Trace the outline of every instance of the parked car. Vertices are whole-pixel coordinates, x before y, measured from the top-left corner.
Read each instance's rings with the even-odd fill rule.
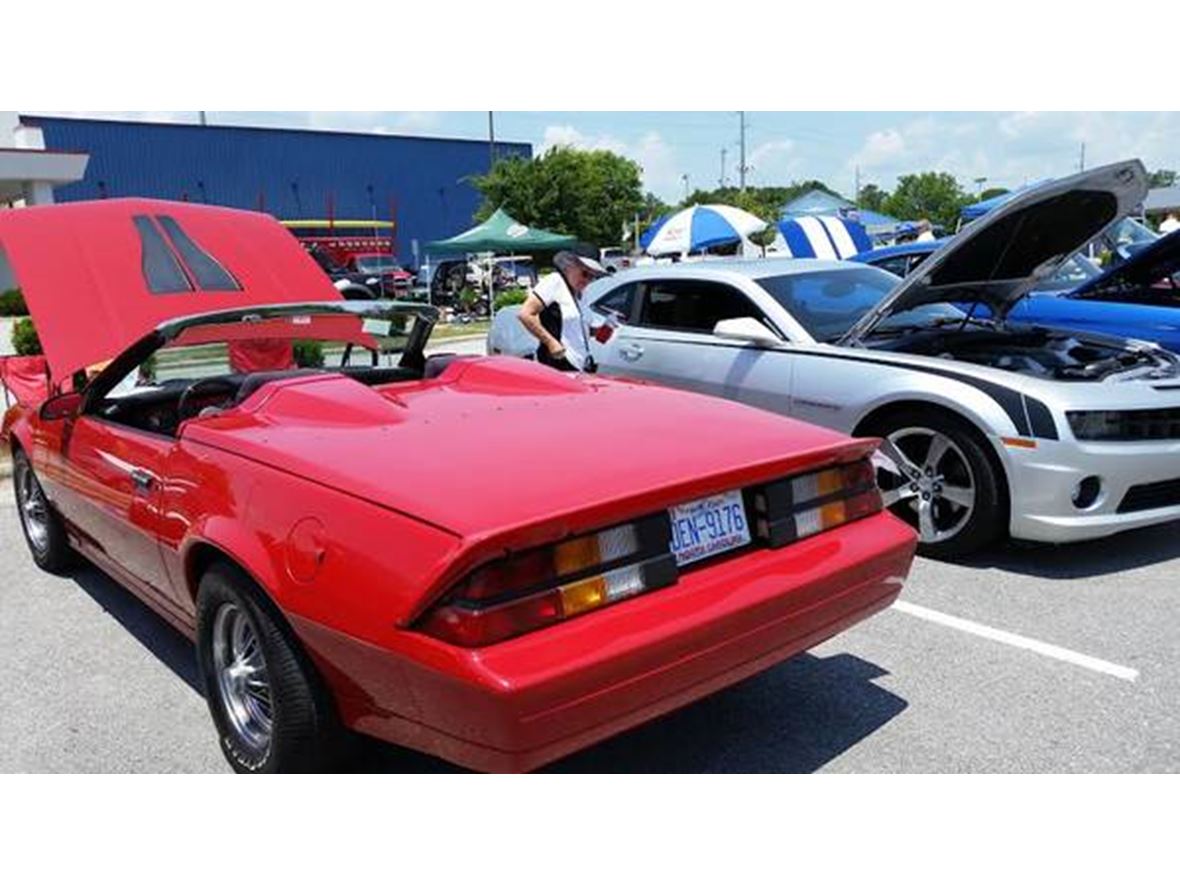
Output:
[[[1153,341],[1174,352],[1180,351],[1180,237],[1175,233],[1148,243],[1141,243],[1125,257],[1105,270],[1100,270],[1080,254],[1073,255],[1053,274],[1043,279],[1007,313],[1007,322],[1047,326]],[[853,260],[873,265],[903,276],[915,271],[925,259],[943,245],[939,243],[918,243],[875,250],[858,255]],[[976,315],[985,317],[990,314],[986,308],[977,308]]]
[[[365,253],[348,255],[345,264],[336,264],[330,253],[314,244],[307,247],[309,253],[333,283],[335,287],[346,299],[359,300],[406,297],[414,277],[398,265],[393,255],[385,253]]]
[[[44,343],[54,394],[39,405],[15,406],[5,417],[20,521],[34,562],[51,571],[66,570],[81,553],[195,640],[202,686],[223,752],[238,772],[301,770],[324,766],[347,728],[483,770],[531,769],[736,682],[824,640],[894,601],[912,559],[915,534],[883,509],[869,458],[876,444],[697,395],[561,373],[512,359],[423,355],[436,312],[428,306],[344,301],[298,245],[268,216],[202,205],[143,200],[110,200],[0,212],[0,253],[13,265]],[[294,352],[319,355],[319,367],[292,368]],[[528,482],[512,468],[529,451]]]
[[[608,272],[612,274],[630,267],[634,264],[634,260],[629,250],[617,247],[609,247],[599,249],[599,262]]]
[[[1180,364],[1174,355],[1148,343],[974,318],[953,306],[953,302],[983,301],[1001,321],[1043,274],[1144,198],[1147,176],[1141,163],[1130,160],[1034,188],[967,228],[903,281],[880,269],[857,264],[798,260],[640,268],[591,285],[585,299],[592,353],[601,371],[719,395],[860,436],[883,436],[878,475],[887,503],[919,530],[922,550],[952,558],[978,549],[1005,532],[1028,541],[1079,541],[1180,517]]]

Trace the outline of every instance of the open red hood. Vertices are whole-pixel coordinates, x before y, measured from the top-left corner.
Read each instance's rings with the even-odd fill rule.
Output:
[[[269,215],[217,207],[145,199],[118,199],[0,211],[0,263],[7,262],[32,314],[55,382],[78,370],[110,359],[163,322],[193,314],[265,304],[340,300],[340,294],[292,235]]]

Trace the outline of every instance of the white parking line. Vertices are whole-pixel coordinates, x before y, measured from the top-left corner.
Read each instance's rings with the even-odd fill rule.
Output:
[[[903,613],[974,635],[1026,650],[1124,680],[1133,682],[1137,680],[1139,674],[1137,670],[1047,643],[943,613],[908,602],[900,600],[895,602],[892,608]]]

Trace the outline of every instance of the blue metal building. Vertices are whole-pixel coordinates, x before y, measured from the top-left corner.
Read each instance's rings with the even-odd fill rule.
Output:
[[[195,201],[265,211],[281,219],[394,219],[397,223],[397,249],[404,262],[412,261],[411,241],[426,242],[451,236],[469,227],[481,199],[467,177],[488,171],[491,151],[487,141],[234,126],[174,124],[21,116],[22,124],[42,129],[46,149],[88,152],[91,158],[83,181],[55,188],[55,198],[61,202],[108,197],[138,196]],[[529,144],[496,142],[496,156],[532,156]]]

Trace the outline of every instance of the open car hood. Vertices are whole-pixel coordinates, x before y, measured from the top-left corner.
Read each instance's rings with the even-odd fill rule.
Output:
[[[146,199],[117,199],[0,211],[0,264],[6,263],[30,310],[54,381],[60,381],[76,371],[111,359],[160,324],[183,316],[263,304],[342,300],[339,292],[291,234],[269,215],[217,207]]]
[[[864,336],[886,317],[930,303],[979,301],[988,306],[995,317],[1002,318],[1038,281],[1053,274],[1062,262],[1115,221],[1131,213],[1147,194],[1147,171],[1138,159],[1108,165],[1030,188],[971,224],[931,256],[848,331],[841,343],[852,343]]]
[[[1180,272],[1180,231],[1176,231],[1152,242],[1135,251],[1127,258],[1073,290],[1071,294],[1082,295],[1122,288],[1140,288],[1149,286]]]

